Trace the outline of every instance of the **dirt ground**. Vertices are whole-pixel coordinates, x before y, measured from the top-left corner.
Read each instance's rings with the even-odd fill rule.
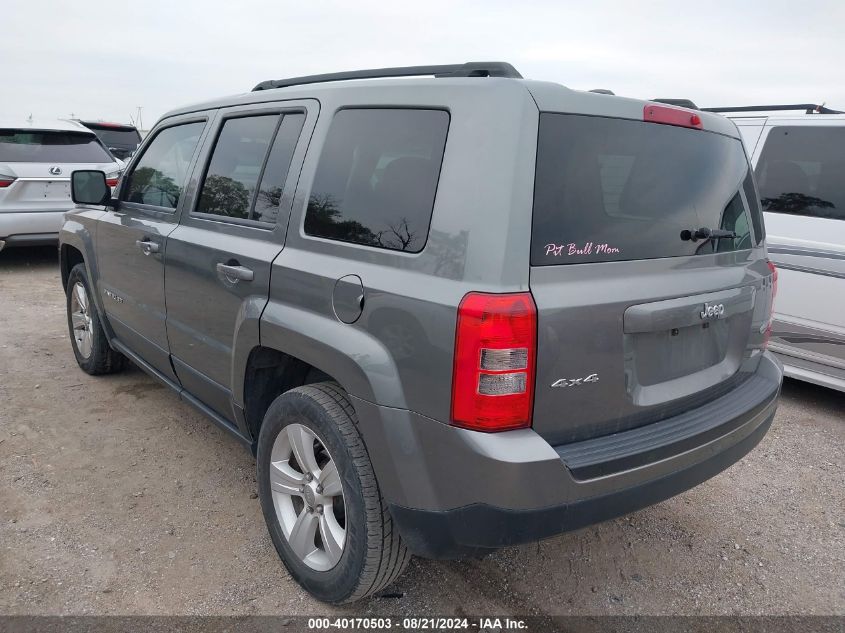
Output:
[[[67,334],[64,303],[54,249],[9,250],[0,254],[0,614],[333,614],[450,615],[494,613],[504,615],[583,614],[845,614],[845,395],[788,380],[772,431],[749,456],[719,476],[678,497],[630,516],[531,545],[503,550],[480,561],[458,562],[415,561],[387,595],[343,608],[328,607],[311,599],[288,577],[267,536],[256,495],[253,458],[238,443],[136,368],[106,378],[90,378],[76,367]]]

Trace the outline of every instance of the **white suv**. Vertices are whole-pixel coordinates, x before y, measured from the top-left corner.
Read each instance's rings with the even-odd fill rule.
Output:
[[[845,391],[845,113],[812,104],[782,106],[751,106],[740,108],[712,108],[731,118],[738,126],[753,164],[765,218],[769,254],[779,269],[779,284],[770,349],[779,355],[785,366],[785,375]]]
[[[0,121],[0,251],[6,246],[57,243],[64,213],[74,207],[70,195],[70,174],[77,169],[95,169],[105,172],[110,185],[117,185],[122,167],[101,143],[93,131],[76,122],[68,121]]]

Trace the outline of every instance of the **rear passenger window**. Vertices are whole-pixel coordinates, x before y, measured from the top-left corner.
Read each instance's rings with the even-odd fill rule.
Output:
[[[277,218],[283,190],[294,151],[302,129],[305,118],[304,113],[286,114],[277,133],[263,172],[254,207],[253,219],[264,222],[275,224]]]
[[[306,213],[304,229],[310,235],[388,249],[415,253],[421,251],[427,239],[449,123],[449,114],[441,110],[401,109],[349,109],[339,111],[333,119],[318,165]]]
[[[243,220],[253,220],[272,224],[276,222],[283,189],[293,154],[305,117],[301,112],[282,115],[276,114],[231,118],[224,122],[213,151],[200,192],[196,212]]]
[[[279,114],[226,119],[219,134],[201,189],[196,212],[238,219],[249,219],[251,205],[258,183],[262,166],[268,153],[273,135],[280,118]]]
[[[182,193],[190,164],[200,136],[205,126],[205,122],[195,122],[167,128],[159,132],[146,149],[129,176],[125,189],[124,199],[128,202],[150,205],[172,209],[176,208]]]
[[[845,127],[803,126],[779,126],[773,128],[768,134],[755,171],[763,209],[767,212],[837,219],[845,219],[845,140]]]

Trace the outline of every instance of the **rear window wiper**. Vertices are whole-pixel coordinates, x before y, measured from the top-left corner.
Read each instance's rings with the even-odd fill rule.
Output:
[[[704,227],[692,230],[682,230],[679,237],[684,241],[689,241],[696,242],[700,240],[718,239],[725,238],[734,238],[738,237],[737,232],[720,229],[712,229]]]

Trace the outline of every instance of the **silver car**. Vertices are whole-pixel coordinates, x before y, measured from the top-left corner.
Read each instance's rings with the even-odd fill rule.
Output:
[[[106,149],[91,130],[76,122],[56,120],[50,121],[0,121],[0,250],[7,246],[56,243],[65,212],[73,207],[70,195],[70,173],[78,169],[94,169],[104,171],[111,187],[117,184],[122,167]]]
[[[737,124],[752,162],[760,192],[768,235],[769,252],[779,271],[778,293],[770,347],[782,360],[786,376],[845,392],[845,113],[812,104],[718,108]]]

